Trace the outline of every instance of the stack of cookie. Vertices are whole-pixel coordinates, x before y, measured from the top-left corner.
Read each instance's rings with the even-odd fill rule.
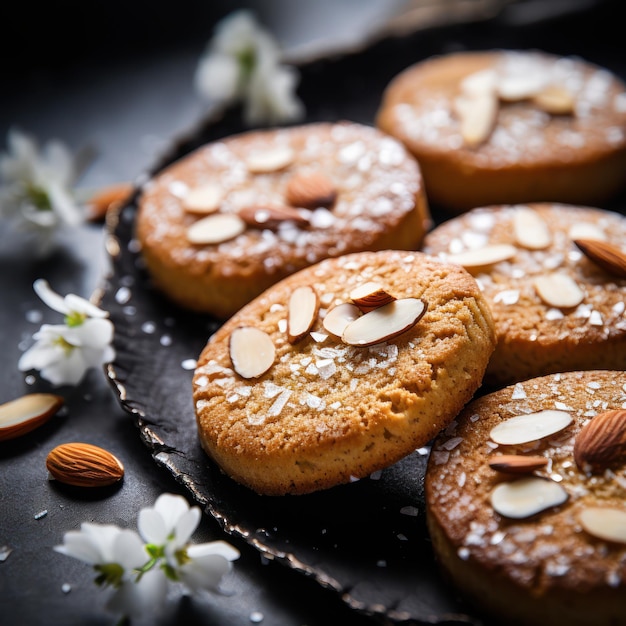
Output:
[[[137,236],[155,285],[180,306],[227,320],[202,349],[193,378],[193,396],[200,442],[210,458],[233,479],[264,495],[306,494],[368,476],[432,442],[426,481],[428,523],[436,555],[446,575],[485,612],[518,624],[626,624],[626,303],[626,216],[600,208],[626,184],[626,87],[609,72],[575,58],[561,58],[538,52],[492,51],[439,56],[408,68],[390,83],[381,100],[375,128],[347,121],[244,133],[204,146],[163,171],[146,185],[138,205]],[[449,214],[433,227],[431,208]]]

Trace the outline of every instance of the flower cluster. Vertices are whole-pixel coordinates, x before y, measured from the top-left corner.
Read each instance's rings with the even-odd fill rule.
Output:
[[[209,100],[221,104],[243,103],[245,121],[250,125],[265,123],[270,124],[295,121],[301,118],[304,112],[303,105],[294,93],[300,76],[295,68],[280,63],[280,51],[276,42],[256,21],[252,13],[244,9],[230,14],[216,26],[215,33],[197,67],[195,81],[197,91]]]
[[[53,291],[45,279],[39,279],[34,282],[33,287],[36,293],[47,306],[65,316],[64,324],[51,325],[43,324],[33,336],[36,343],[21,356],[18,366],[21,371],[40,370],[41,376],[54,385],[76,385],[81,381],[87,370],[113,360],[115,353],[111,345],[114,329],[112,322],[107,319],[108,314],[87,300],[73,294],[62,297]]]
[[[184,497],[171,494],[162,494],[157,499],[153,508],[143,508],[138,515],[138,532],[109,525],[83,523],[80,530],[65,533],[62,545],[53,548],[58,552],[75,558],[92,565],[97,574],[95,581],[98,585],[116,589],[106,605],[110,611],[130,618],[144,615],[149,611],[158,611],[165,601],[169,582],[179,583],[190,592],[218,591],[220,581],[232,568],[231,562],[239,557],[239,552],[231,545],[223,541],[192,545],[188,542],[200,522],[201,513],[198,507],[190,508]]]
[[[73,187],[79,174],[78,162],[63,143],[55,140],[51,141],[41,149],[33,138],[13,128],[8,135],[8,152],[0,154],[0,216],[6,219],[16,231],[29,234],[38,239],[41,254],[48,253],[52,243],[52,236],[61,224],[75,225],[83,221],[83,214],[74,196]]]

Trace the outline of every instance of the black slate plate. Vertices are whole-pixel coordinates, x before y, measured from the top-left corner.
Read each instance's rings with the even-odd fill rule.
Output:
[[[207,458],[198,444],[191,393],[192,365],[219,322],[207,316],[190,314],[173,305],[153,289],[133,240],[136,205],[134,199],[110,220],[107,245],[113,269],[104,286],[102,306],[109,311],[116,328],[116,359],[107,372],[123,407],[135,418],[142,439],[151,450],[156,463],[170,471],[209,515],[217,519],[227,533],[240,536],[264,554],[334,590],[353,609],[393,624],[482,623],[482,618],[461,602],[438,573],[424,522],[423,480],[427,451],[419,451],[377,476],[308,496],[272,498],[259,496],[229,480]],[[302,64],[301,95],[307,107],[307,121],[333,121],[345,119],[372,124],[383,88],[399,70],[420,59],[458,49],[538,48],[559,54],[577,54],[624,75],[623,59],[618,59],[602,42],[611,41],[610,9],[573,15],[528,27],[512,25],[500,16],[467,26],[448,26],[379,41],[364,50]],[[215,112],[187,137],[181,138],[152,174],[203,143],[243,130],[240,111]],[[436,222],[448,217],[436,207],[431,207]],[[601,30],[607,37],[596,38]]]

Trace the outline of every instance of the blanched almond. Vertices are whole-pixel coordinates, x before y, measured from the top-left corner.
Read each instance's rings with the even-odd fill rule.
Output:
[[[513,220],[514,232],[517,243],[521,246],[530,249],[543,249],[549,246],[552,240],[551,234],[547,224],[537,212],[530,208],[524,207],[520,207],[515,210]]]
[[[58,412],[65,402],[62,397],[54,394],[42,393],[34,393],[25,395],[0,405],[0,441],[12,439],[32,431],[47,421]]]
[[[592,418],[579,432],[574,442],[574,458],[577,465],[582,471],[590,470],[597,473],[601,473],[612,466],[626,461],[626,409],[621,409],[604,411]]]
[[[307,172],[303,171],[297,171],[289,180],[285,192],[285,196],[288,203],[295,207],[300,207],[312,210],[319,207],[329,207],[333,205],[337,196],[337,189],[331,180],[322,172],[314,171]]]
[[[246,224],[237,214],[217,213],[208,216],[199,220],[190,226],[187,230],[187,238],[190,243],[197,244],[215,244],[224,242],[233,239],[246,230]]]
[[[259,328],[248,326],[243,326],[235,329],[231,334],[229,342],[230,357],[235,371],[244,378],[257,378],[267,372],[274,362],[275,358],[275,347],[270,336]]]
[[[250,173],[259,174],[270,173],[280,171],[289,166],[293,161],[295,156],[293,150],[287,146],[277,146],[267,150],[250,154],[246,159],[246,165]]]
[[[309,221],[302,213],[295,208],[284,205],[254,205],[244,207],[239,210],[239,215],[244,222],[253,227],[274,230],[278,229],[281,224],[290,221],[300,227],[309,225]]]
[[[488,463],[491,468],[499,472],[511,474],[522,474],[529,473],[542,468],[548,464],[548,458],[541,456],[509,455],[498,455],[490,458]]]
[[[554,481],[538,477],[527,477],[510,482],[501,483],[495,487],[491,494],[490,499],[492,506],[497,513],[511,519],[521,519],[529,517],[542,511],[564,503],[568,498],[568,494],[562,486]]]
[[[499,98],[505,101],[513,102],[530,98],[545,89],[546,85],[546,77],[540,73],[535,73],[527,72],[523,74],[520,73],[501,76],[498,81],[497,88]]]
[[[516,416],[503,421],[491,429],[490,434],[491,440],[501,445],[517,445],[527,443],[541,439],[559,432],[572,423],[572,416],[567,412],[555,410],[544,410],[538,412]]]
[[[493,245],[487,245],[480,248],[471,249],[460,253],[448,255],[447,260],[452,263],[460,264],[466,268],[476,268],[490,265],[510,259],[517,253],[517,249],[513,246],[509,244],[495,244]]]
[[[619,247],[611,244],[605,241],[600,241],[596,239],[577,239],[573,242],[588,258],[610,274],[620,278],[626,278],[626,253]]]
[[[319,299],[315,290],[310,286],[302,286],[295,289],[289,297],[287,326],[289,342],[293,344],[301,340],[309,332],[317,318],[319,307]]]
[[[575,109],[575,99],[572,93],[567,89],[560,85],[548,85],[542,89],[532,97],[532,103],[539,108],[553,115],[564,115],[573,113]]]
[[[563,273],[552,273],[536,277],[533,282],[534,287],[541,300],[550,306],[558,308],[571,308],[580,304],[584,299],[584,294],[573,278]]]
[[[427,304],[422,300],[415,298],[406,298],[396,300],[363,315],[347,325],[342,335],[343,342],[352,345],[365,347],[379,343],[396,337],[415,326],[427,310]]]
[[[389,294],[380,284],[370,281],[358,286],[350,292],[349,296],[353,303],[363,312],[367,312],[384,305],[388,304],[396,299],[393,295]]]
[[[589,239],[604,241],[607,239],[606,233],[604,231],[601,227],[595,224],[587,222],[576,222],[578,223],[572,224],[568,232],[569,238],[574,241],[580,239],[584,240]]]
[[[456,111],[460,121],[460,131],[465,144],[470,147],[474,147],[479,145],[487,140],[491,134],[495,126],[499,109],[497,97],[492,93],[486,92],[476,95],[468,96],[460,96],[456,102]]]
[[[595,507],[586,507],[579,515],[579,521],[586,532],[602,540],[620,543],[626,543],[626,510],[607,506],[599,506]]]
[[[323,321],[323,327],[330,333],[338,337],[341,337],[347,325],[361,316],[361,311],[357,306],[351,303],[341,303],[328,311]]]
[[[208,183],[201,186],[190,188],[183,199],[183,205],[186,211],[196,214],[210,214],[216,212],[219,208],[224,197],[224,190],[217,184]]]
[[[113,454],[102,448],[94,445],[83,443],[66,443],[58,446],[49,453],[46,460],[46,466],[51,475],[57,480],[66,484],[83,487],[101,487],[111,485],[121,480],[124,474],[124,466]]]

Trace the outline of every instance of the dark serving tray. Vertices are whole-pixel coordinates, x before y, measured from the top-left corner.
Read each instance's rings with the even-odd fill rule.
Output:
[[[122,406],[134,417],[141,437],[158,465],[167,469],[229,534],[239,536],[267,556],[335,591],[352,609],[390,624],[483,623],[483,617],[463,603],[437,570],[424,520],[423,480],[428,450],[420,450],[376,476],[307,496],[262,497],[228,479],[206,456],[198,443],[191,391],[192,365],[219,322],[207,316],[191,314],[170,303],[153,288],[134,241],[135,198],[110,219],[107,246],[113,268],[103,288],[102,303],[115,325],[116,360],[107,371]],[[588,13],[582,12],[528,26],[508,22],[501,16],[468,25],[443,26],[378,41],[361,50],[301,64],[300,94],[307,108],[307,121],[350,120],[372,125],[383,89],[397,72],[427,56],[465,49],[534,48],[565,55],[576,55],[608,68],[624,78],[626,57],[615,55],[614,42],[620,41],[609,4]],[[244,130],[239,110],[216,111],[187,137],[180,138],[152,174],[204,143]],[[431,207],[436,223],[448,218],[438,207]],[[623,211],[626,203],[622,197],[609,208]]]

